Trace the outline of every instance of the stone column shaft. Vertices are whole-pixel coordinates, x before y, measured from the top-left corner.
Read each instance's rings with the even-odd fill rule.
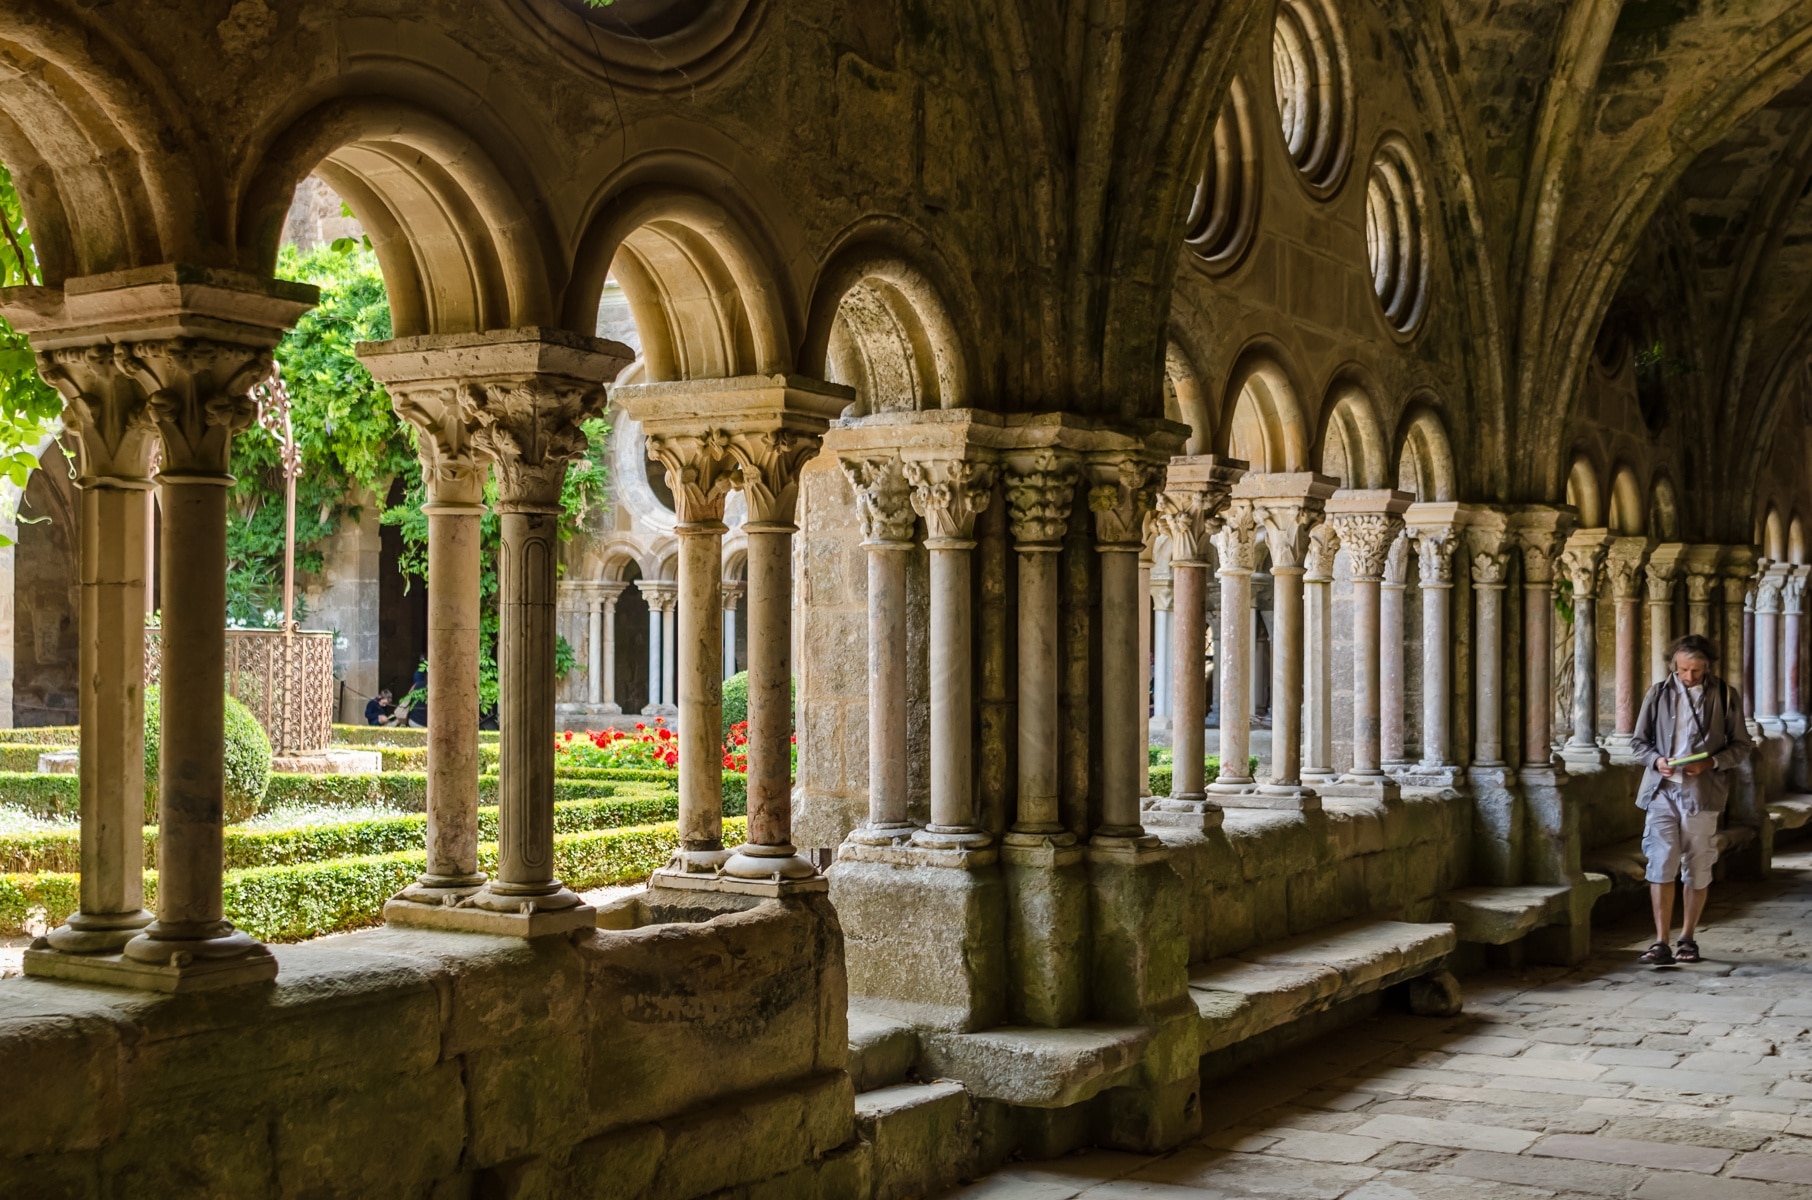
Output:
[[[736,658],[736,628],[737,620],[735,599],[726,593],[724,600],[722,619],[722,639],[721,662],[724,679],[728,680],[737,673]],[[751,616],[751,628],[754,622]]]
[[[552,706],[540,702],[544,691],[551,695],[558,552],[558,512],[503,507],[500,520],[498,675],[500,687],[499,861],[489,892],[499,899],[522,897],[525,903],[555,896],[560,890],[553,864],[553,759],[547,751],[555,736]]]
[[[675,709],[679,702],[678,623],[679,595],[678,590],[664,597],[661,614],[662,628],[660,642],[662,651],[661,668],[661,682],[662,704],[664,708]]]
[[[1207,704],[1207,690],[1201,650],[1206,643],[1206,612],[1208,565],[1196,562],[1172,563],[1173,611],[1173,657],[1167,673],[1172,683],[1172,799],[1197,801],[1206,797],[1205,766],[1205,720]]]
[[[1172,683],[1174,667],[1173,661],[1173,607],[1158,606],[1153,611],[1153,707],[1156,716],[1168,718],[1173,715]],[[1172,593],[1174,606],[1174,577],[1173,573]]]
[[[1304,580],[1304,661],[1305,695],[1303,776],[1309,783],[1323,785],[1333,782],[1333,730],[1332,573],[1339,542],[1332,526],[1324,522],[1311,531],[1311,543]]]
[[[1500,766],[1504,764],[1502,663],[1503,657],[1503,600],[1506,587],[1504,558],[1500,554],[1482,551],[1475,555],[1471,568],[1475,600],[1474,659],[1475,685],[1475,766]]]
[[[665,700],[661,690],[663,657],[662,646],[664,597],[650,589],[644,592],[648,607],[648,703],[644,711],[652,714],[661,707]]]
[[[1020,546],[1018,554],[1018,808],[1013,832],[1049,836],[1065,835],[1059,808],[1058,698],[1059,690],[1058,545]]]
[[[1214,536],[1219,558],[1217,576],[1220,582],[1220,626],[1215,648],[1215,671],[1219,690],[1220,772],[1210,790],[1215,793],[1240,793],[1252,790],[1255,782],[1250,771],[1250,723],[1252,706],[1250,616],[1256,525],[1252,503],[1237,499],[1230,504],[1221,530]]]
[[[850,835],[857,842],[883,845],[909,836],[914,828],[908,819],[907,714],[908,676],[906,605],[907,563],[915,538],[915,516],[910,502],[911,492],[898,457],[883,456],[870,458],[846,457],[840,462],[855,493],[867,563],[868,768],[869,808],[867,823]]]
[[[449,895],[457,898],[477,889],[486,880],[478,865],[478,739],[481,553],[482,505],[431,501],[424,506],[429,522],[428,656],[427,870],[414,888],[405,890],[401,898],[436,905]]]
[[[669,628],[677,626],[676,646],[666,651],[666,670],[677,668],[676,692],[679,757],[679,822],[682,851],[692,863],[701,861],[697,856],[719,856],[723,852],[721,747],[722,735],[722,625],[721,564],[724,527],[720,521],[699,521],[679,524],[678,585],[677,603],[665,618]]]
[[[1780,691],[1781,641],[1780,637],[1782,594],[1787,568],[1776,563],[1760,578],[1755,600],[1755,674],[1756,718],[1764,730],[1777,735],[1785,731],[1781,718]]]
[[[616,660],[617,638],[616,622],[618,597],[612,594],[602,602],[602,699],[604,704],[614,710],[620,711],[616,690]]]
[[[595,708],[603,704],[603,663],[604,619],[602,602],[595,599],[588,602],[587,663],[588,702]]]
[[[1615,702],[1615,734],[1625,738],[1633,732],[1641,695],[1639,658],[1641,638],[1642,610],[1640,597],[1630,596],[1616,599],[1615,652],[1616,697]]]
[[[1421,581],[1422,601],[1422,665],[1423,671],[1422,766],[1428,769],[1452,764],[1450,713],[1452,694],[1450,610],[1453,584],[1431,580],[1425,572]]]
[[[1381,786],[1386,778],[1382,770],[1383,729],[1381,588],[1388,561],[1402,529],[1402,514],[1410,497],[1396,492],[1344,492],[1329,503],[1329,513],[1352,565],[1353,663],[1353,763],[1345,781],[1365,787]]]
[[[1550,581],[1534,581],[1524,578],[1524,705],[1523,761],[1525,766],[1548,767],[1552,758],[1551,702],[1552,593]]]

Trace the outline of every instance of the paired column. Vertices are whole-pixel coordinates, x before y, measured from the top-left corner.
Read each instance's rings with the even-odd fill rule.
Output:
[[[1411,539],[1406,531],[1401,531],[1386,554],[1383,577],[1380,584],[1380,745],[1382,766],[1388,771],[1400,771],[1409,765],[1406,755],[1405,634],[1405,600]]]
[[[621,708],[616,695],[617,604],[627,585],[622,583],[604,584],[601,591],[598,634],[600,642],[598,681],[594,688],[600,695],[603,710],[610,713],[621,713]]]
[[[1782,715],[1784,728],[1791,736],[1802,736],[1807,730],[1803,693],[1802,660],[1803,633],[1802,628],[1804,599],[1809,567],[1793,566],[1782,584],[1782,664],[1783,696]]]
[[[1154,722],[1161,726],[1169,721],[1173,712],[1173,666],[1174,574],[1175,548],[1171,546],[1171,574],[1163,576],[1154,575],[1151,582],[1151,595],[1153,611],[1152,659],[1153,671],[1152,707]]]
[[[1675,586],[1681,572],[1685,546],[1675,543],[1655,547],[1642,571],[1647,609],[1647,683],[1651,685],[1666,679],[1671,672],[1667,651],[1674,638],[1674,604]]]
[[[1557,509],[1533,507],[1512,513],[1511,532],[1522,554],[1523,578],[1523,773],[1530,781],[1545,782],[1540,773],[1551,771],[1554,762],[1552,719],[1554,705],[1553,668],[1553,589],[1555,565],[1566,531],[1567,514]]]
[[[850,834],[857,843],[887,845],[910,837],[915,827],[908,818],[907,721],[908,672],[906,606],[907,561],[914,546],[916,517],[911,504],[911,491],[898,456],[876,455],[842,457],[841,464],[854,490],[867,558],[869,789],[869,810],[867,823]]]
[[[143,826],[144,812],[143,684],[148,530],[152,507],[150,469],[157,434],[143,393],[115,363],[115,347],[101,343],[40,351],[39,374],[65,398],[64,423],[77,437],[81,516],[78,678],[81,871],[78,910],[48,934],[48,945],[56,952],[84,954],[116,952],[153,919],[143,906]]]
[[[1220,529],[1211,536],[1217,552],[1221,596],[1220,629],[1216,644],[1215,671],[1219,687],[1220,772],[1208,791],[1223,799],[1252,792],[1255,784],[1250,768],[1251,665],[1250,612],[1258,521],[1252,501],[1236,498],[1229,503]]]
[[[722,667],[723,677],[726,681],[739,672],[736,653],[737,631],[737,609],[745,590],[745,584],[740,581],[725,580],[722,585],[723,614],[722,619]],[[754,627],[753,614],[751,614],[751,635]]]
[[[1786,563],[1772,562],[1766,564],[1757,581],[1754,603],[1755,718],[1765,734],[1779,736],[1785,732],[1785,725],[1781,718],[1780,690],[1781,666],[1781,618],[1784,591],[1791,569]]]
[[[1572,727],[1562,754],[1569,767],[1581,768],[1601,765],[1607,758],[1597,742],[1597,622],[1596,605],[1598,581],[1610,540],[1607,529],[1578,530],[1568,538],[1562,556],[1563,568],[1572,587],[1574,680],[1571,709]]]
[[[1305,559],[1304,590],[1304,664],[1305,692],[1303,760],[1302,778],[1306,785],[1321,789],[1336,782],[1339,774],[1333,768],[1333,723],[1332,584],[1334,563],[1340,545],[1334,527],[1325,521],[1311,529],[1309,549]]]
[[[1165,489],[1157,496],[1155,520],[1170,544],[1172,618],[1169,661],[1163,676],[1171,686],[1165,705],[1172,714],[1173,786],[1168,800],[1158,799],[1147,805],[1146,824],[1209,828],[1219,822],[1219,806],[1208,799],[1205,778],[1205,725],[1208,701],[1203,654],[1206,638],[1210,538],[1218,531],[1231,488],[1245,472],[1244,463],[1207,456],[1174,457],[1167,468]]]
[[[1752,617],[1747,605],[1757,570],[1756,556],[1751,548],[1743,546],[1724,547],[1718,575],[1723,594],[1722,656],[1717,669],[1734,690],[1744,698],[1746,723],[1753,738],[1760,735],[1760,728],[1753,715],[1752,675],[1748,667],[1749,649],[1746,636]]]
[[[1302,784],[1302,717],[1304,686],[1304,576],[1313,528],[1320,523],[1323,507],[1336,488],[1333,479],[1307,474],[1248,475],[1233,487],[1234,495],[1252,500],[1262,522],[1270,558],[1273,600],[1272,637],[1272,750],[1269,780],[1256,794],[1269,806],[1311,810],[1320,808],[1319,794]]]
[[[1452,747],[1451,712],[1453,689],[1451,612],[1453,584],[1453,557],[1457,539],[1452,524],[1424,524],[1417,520],[1410,530],[1417,556],[1422,608],[1422,670],[1421,759],[1413,769],[1417,777],[1448,785],[1454,783],[1455,769]]]
[[[1089,462],[1089,505],[1094,514],[1100,577],[1100,679],[1101,819],[1091,841],[1098,847],[1103,841],[1144,845],[1148,838],[1141,821],[1141,783],[1146,750],[1140,739],[1139,557],[1143,549],[1145,520],[1153,507],[1160,478],[1159,469],[1138,451],[1098,451]]]
[[[1474,712],[1474,743],[1472,765],[1475,771],[1482,768],[1500,774],[1507,767],[1504,738],[1505,684],[1503,674],[1505,616],[1504,598],[1509,576],[1509,557],[1505,526],[1500,514],[1484,514],[1467,528],[1466,539],[1470,559],[1468,565],[1474,598],[1473,630]]]
[[[1608,554],[1605,571],[1615,606],[1615,724],[1608,746],[1615,753],[1628,753],[1644,688],[1641,662],[1643,637],[1643,598],[1644,566],[1650,551],[1650,543],[1641,537],[1625,537],[1614,540]]]
[[[672,584],[660,581],[640,580],[636,584],[646,603],[648,616],[647,655],[648,700],[642,711],[644,715],[655,715],[663,711],[667,698],[662,694],[664,610],[671,593]]]
[[[975,518],[990,502],[994,467],[974,458],[909,458],[903,467],[912,491],[912,507],[925,521],[929,554],[930,766],[930,823],[912,836],[916,845],[942,849],[976,849],[993,840],[977,822],[973,760],[974,691],[971,586]],[[1136,612],[1129,606],[1124,614],[1131,643],[1125,666],[1136,672]],[[1130,565],[1129,594],[1136,596],[1136,545]],[[1136,695],[1128,698],[1127,718],[1136,720]]]
[[[1009,846],[1071,845],[1077,839],[1060,821],[1059,645],[1058,562],[1079,477],[1074,456],[1048,449],[1009,456],[1004,481],[1010,527],[1017,556],[1017,719],[1017,815],[1005,840]]]
[[[387,920],[410,924],[416,905],[437,909],[473,894],[487,879],[478,866],[478,726],[481,605],[481,522],[484,512],[483,493],[490,466],[473,444],[468,416],[461,407],[478,386],[463,375],[470,365],[462,346],[449,346],[430,336],[362,346],[361,361],[388,388],[396,413],[414,428],[427,500],[423,507],[428,519],[428,653],[427,868],[386,907]]]
[[[1403,527],[1402,517],[1411,497],[1395,491],[1348,491],[1337,494],[1327,505],[1330,522],[1334,524],[1353,571],[1352,612],[1353,644],[1353,765],[1331,794],[1389,797],[1397,795],[1397,785],[1382,771],[1382,723],[1380,598],[1386,558]]]

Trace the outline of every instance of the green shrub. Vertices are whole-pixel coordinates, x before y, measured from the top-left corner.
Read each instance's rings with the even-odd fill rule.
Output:
[[[722,717],[723,735],[727,738],[732,726],[748,721],[749,676],[746,670],[735,674],[723,682],[722,693]]]
[[[76,775],[40,774],[33,772],[0,772],[0,804],[41,816],[73,817],[79,813],[79,780]]]
[[[377,747],[381,755],[382,770],[388,772],[425,772],[427,768],[427,746],[393,747]],[[478,747],[479,769],[482,774],[495,774],[499,768],[500,752],[499,746],[482,744]]]
[[[79,726],[37,726],[0,729],[0,744],[30,744],[53,745],[63,749],[79,745]]]
[[[1151,767],[1149,771],[1150,788],[1148,794],[1155,796],[1169,796],[1173,788],[1174,768],[1170,765]],[[1204,762],[1204,783],[1212,783],[1217,780],[1220,772],[1221,761],[1219,755],[1206,755]],[[1258,768],[1258,760],[1256,756],[1248,756],[1248,774],[1255,776]]]
[[[404,772],[357,774],[322,774],[274,772],[266,794],[266,807],[290,807],[352,805],[381,805],[406,811],[420,812],[426,809],[426,774]]]
[[[72,828],[38,832],[13,834],[0,838],[0,874],[47,872],[76,872],[80,866],[80,845],[79,832]]]
[[[39,757],[47,753],[67,752],[71,747],[64,745],[45,743],[0,743],[0,771],[37,772]]]
[[[224,818],[229,824],[245,820],[262,809],[271,775],[272,749],[268,736],[248,709],[232,696],[224,696]],[[161,729],[160,689],[155,685],[146,687],[144,697],[145,821],[156,822]]]
[[[427,743],[427,730],[417,727],[373,726],[335,723],[332,727],[331,740],[334,745],[352,747],[425,747]],[[500,735],[497,730],[480,730],[477,735],[480,745],[497,745]]]
[[[35,918],[51,926],[58,925],[79,907],[79,877],[73,873],[44,873],[27,875],[0,875],[0,935],[15,935],[25,932],[27,923]]]

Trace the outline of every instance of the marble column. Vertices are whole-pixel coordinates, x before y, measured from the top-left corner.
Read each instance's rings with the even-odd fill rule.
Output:
[[[1796,737],[1803,736],[1807,731],[1802,678],[1804,597],[1809,568],[1795,565],[1782,584],[1782,655],[1781,678],[1783,682],[1783,725],[1789,734]]]
[[[1651,685],[1666,679],[1671,672],[1667,651],[1674,638],[1674,601],[1676,581],[1679,577],[1685,546],[1676,543],[1657,546],[1650,555],[1642,573],[1647,610],[1647,683]]]
[[[663,633],[663,612],[670,585],[659,581],[641,580],[635,584],[646,602],[648,617],[647,654],[648,700],[641,712],[645,715],[656,715],[663,710],[662,680],[664,656],[662,651]]]
[[[1140,670],[1138,687],[1140,700],[1138,742],[1146,752],[1139,765],[1139,793],[1142,798],[1150,795],[1149,749],[1152,744],[1151,728],[1155,705],[1154,622],[1151,540],[1149,536],[1142,547],[1138,570],[1138,618],[1139,664]]]
[[[617,604],[627,585],[622,583],[603,584],[600,603],[601,617],[601,652],[600,656],[601,700],[603,711],[618,715],[622,710],[616,694],[617,658]]]
[[[1311,545],[1311,530],[1321,522],[1322,509],[1337,486],[1332,478],[1303,474],[1248,475],[1233,487],[1234,495],[1254,501],[1264,528],[1272,578],[1272,751],[1269,778],[1255,795],[1269,806],[1313,810],[1320,808],[1319,794],[1302,783],[1302,717],[1305,670],[1303,601],[1305,564]]]
[[[663,713],[677,716],[678,707],[682,701],[678,682],[681,676],[681,656],[679,644],[679,615],[683,584],[683,568],[679,568],[678,573],[682,578],[670,584],[670,589],[662,596],[661,622],[661,684]]]
[[[1016,815],[1005,840],[1008,846],[1068,846],[1077,841],[1060,820],[1059,736],[1058,719],[1059,676],[1058,563],[1078,480],[1078,468],[1073,458],[1047,449],[1010,456],[1004,480],[1010,527],[1017,556],[1018,741]]]
[[[1136,846],[1157,845],[1142,827],[1140,781],[1146,751],[1139,738],[1138,559],[1144,544],[1144,522],[1152,510],[1162,477],[1157,467],[1135,451],[1110,451],[1095,455],[1088,465],[1090,509],[1094,512],[1100,583],[1100,689],[1101,819],[1090,840],[1099,848],[1104,841]]]
[[[1607,558],[1605,572],[1615,607],[1615,695],[1614,728],[1606,747],[1614,754],[1628,754],[1644,687],[1641,663],[1642,651],[1644,566],[1651,548],[1648,540],[1638,537],[1622,537],[1613,542]]]
[[[1400,532],[1387,554],[1380,589],[1380,738],[1381,764],[1387,772],[1395,773],[1409,766],[1406,755],[1405,634],[1405,602],[1410,545],[1408,532]]]
[[[1468,567],[1475,598],[1474,626],[1473,630],[1475,686],[1475,731],[1474,766],[1503,768],[1506,764],[1504,740],[1504,595],[1508,583],[1509,555],[1501,549],[1503,543],[1502,531],[1468,531],[1473,555]]]
[[[1523,558],[1523,734],[1522,757],[1523,773],[1549,770],[1555,766],[1552,719],[1554,704],[1553,672],[1553,586],[1556,563],[1566,531],[1567,514],[1557,509],[1532,508],[1514,513],[1513,532]]]
[[[1479,508],[1465,514],[1463,542],[1473,599],[1470,639],[1473,685],[1474,736],[1471,762],[1466,772],[1467,792],[1472,802],[1472,844],[1475,876],[1482,885],[1501,886],[1523,883],[1527,825],[1527,805],[1507,756],[1505,741],[1506,712],[1511,680],[1506,678],[1506,595],[1513,546],[1504,512]]]
[[[1172,715],[1172,789],[1168,799],[1156,798],[1146,805],[1145,824],[1208,829],[1222,821],[1219,805],[1208,799],[1205,778],[1205,726],[1208,700],[1203,655],[1207,632],[1208,552],[1233,486],[1245,472],[1244,463],[1205,455],[1173,458],[1167,468],[1165,488],[1156,498],[1155,522],[1170,546],[1172,620],[1170,658],[1164,675],[1171,688],[1167,706]]]
[[[1220,772],[1207,790],[1225,803],[1227,797],[1249,793],[1256,786],[1250,768],[1250,718],[1252,705],[1250,620],[1251,590],[1256,549],[1257,513],[1250,501],[1235,499],[1229,503],[1221,527],[1212,537],[1217,552],[1220,587],[1220,627],[1216,645],[1215,673],[1218,680]]]
[[[736,654],[737,628],[737,608],[744,594],[745,588],[744,582],[726,579],[722,585],[722,653],[721,657],[723,677],[726,681],[739,672]],[[752,655],[753,617],[751,613],[751,651]]]
[[[529,936],[555,935],[594,925],[595,912],[556,877],[554,858],[554,761],[548,750],[555,735],[555,614],[562,487],[569,464],[586,450],[583,423],[605,411],[605,385],[629,363],[633,353],[622,345],[559,330],[526,327],[460,336],[488,367],[463,399],[475,449],[490,460],[496,480],[500,523],[498,668],[500,741],[498,867],[493,877],[451,911],[471,930]]]
[[[1785,725],[1781,718],[1780,689],[1780,633],[1783,592],[1790,570],[1786,563],[1768,563],[1766,570],[1758,578],[1754,604],[1755,620],[1754,645],[1756,719],[1763,732],[1771,737],[1785,734]]]
[[[386,905],[387,922],[416,925],[424,910],[437,910],[473,894],[487,880],[478,863],[479,687],[481,524],[489,465],[473,443],[471,421],[461,406],[483,361],[462,338],[419,337],[363,346],[360,360],[389,391],[395,411],[414,428],[427,501],[423,506],[429,525],[428,648],[427,861],[425,873]]]
[[[1333,566],[1340,545],[1333,526],[1325,521],[1311,529],[1309,550],[1305,560],[1304,589],[1304,733],[1302,778],[1305,785],[1319,789],[1336,782],[1339,774],[1333,770],[1333,690],[1332,593]]]
[[[314,288],[169,264],[70,282],[71,294],[58,287],[16,289],[0,298],[0,313],[30,339],[40,373],[65,401],[64,420],[79,450],[78,649],[80,877],[77,911],[23,955],[26,974],[171,992],[270,980],[277,966],[267,950],[223,918],[224,710],[226,508],[232,440],[257,414],[248,391],[272,371],[271,347],[315,300]],[[155,920],[143,907],[143,641],[153,457],[161,440],[161,463],[155,474],[166,531],[158,564],[164,592],[162,710],[174,717],[163,726],[157,791],[159,884]]]
[[[915,514],[900,460],[895,456],[844,457],[840,463],[854,490],[867,560],[869,807],[867,822],[850,834],[853,841],[884,846],[910,837],[915,827],[908,819],[908,762],[902,750],[908,743],[908,676],[906,606],[906,566],[915,539]]]
[[[1418,559],[1418,578],[1422,607],[1422,699],[1421,732],[1422,756],[1412,773],[1417,782],[1449,787],[1456,781],[1457,771],[1452,748],[1451,715],[1453,701],[1452,626],[1453,558],[1457,540],[1454,525],[1417,521],[1410,529]]]
[[[144,799],[143,686],[148,541],[152,482],[149,476],[157,434],[144,394],[117,364],[113,346],[79,344],[39,352],[38,372],[65,399],[64,421],[78,447],[80,511],[78,653],[80,879],[77,910],[46,936],[50,951],[84,955],[116,952],[153,920],[143,903],[143,835]],[[27,973],[39,974],[40,950],[27,961]]]
[[[974,849],[987,846],[993,839],[978,823],[973,755],[974,692],[971,588],[975,517],[990,503],[994,470],[990,463],[970,458],[918,458],[905,461],[906,480],[913,485],[912,504],[926,525],[929,556],[930,762],[930,823],[913,834],[914,845],[939,849]],[[1136,637],[1136,614],[1127,609],[1128,631]],[[1128,699],[1127,718],[1134,718],[1136,696]],[[1136,591],[1136,559],[1128,561],[1133,573],[1130,585]],[[1127,669],[1134,669],[1135,645],[1128,656]]]
[[[1174,600],[1174,564],[1169,575],[1153,577],[1151,585],[1153,612],[1153,703],[1154,726],[1165,728],[1173,713],[1172,656]],[[1172,546],[1172,564],[1176,552]]]
[[[1607,529],[1578,530],[1568,537],[1562,556],[1563,569],[1572,588],[1574,681],[1571,710],[1573,727],[1561,753],[1570,768],[1583,769],[1602,765],[1607,758],[1597,739],[1598,660],[1596,603],[1600,577],[1610,540]]]
[[[1760,728],[1748,711],[1753,698],[1751,675],[1746,659],[1745,632],[1751,618],[1746,613],[1746,606],[1756,573],[1756,556],[1751,548],[1744,546],[1727,546],[1724,550],[1718,570],[1724,601],[1724,627],[1722,633],[1722,656],[1716,670],[1745,701],[1745,717],[1752,739],[1760,736]]]
[[[1411,500],[1407,494],[1393,491],[1346,490],[1336,494],[1326,507],[1353,570],[1353,766],[1328,794],[1395,797],[1399,786],[1382,771],[1382,719],[1380,593],[1386,559],[1403,526],[1402,515]]]
[[[729,447],[749,512],[744,527],[747,538],[749,625],[748,837],[723,868],[727,876],[783,882],[819,879],[815,866],[799,854],[792,840],[792,557],[800,470],[819,452],[823,430],[842,407],[840,396],[790,387],[778,395],[766,394],[767,406],[754,402],[740,407],[741,418],[756,425],[732,436]]]

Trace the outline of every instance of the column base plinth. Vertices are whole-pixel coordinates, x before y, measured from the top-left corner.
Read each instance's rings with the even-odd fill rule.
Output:
[[[993,844],[945,847],[928,845],[911,840],[876,843],[857,841],[853,835],[838,848],[836,863],[851,862],[886,864],[897,866],[931,866],[970,870],[999,863],[999,847]]]
[[[1561,761],[1570,769],[1586,771],[1595,771],[1605,766],[1610,760],[1606,750],[1595,743],[1583,744],[1570,742],[1562,746],[1559,753]]]
[[[551,895],[533,898],[500,896],[481,890],[462,901],[434,906],[392,898],[384,907],[385,923],[409,927],[530,938],[559,934],[596,927],[596,911],[573,892],[564,889]],[[506,911],[500,906],[513,901],[516,907]]]
[[[1390,776],[1381,774],[1349,774],[1342,775],[1334,784],[1323,786],[1319,789],[1324,798],[1348,800],[1355,799],[1376,801],[1388,803],[1401,800],[1401,786],[1398,780]]]
[[[1084,848],[1068,833],[1052,834],[1007,833],[1000,849],[1005,896],[1009,1021],[1062,1029],[1085,1018],[1091,964],[1089,958],[1089,887]]]
[[[439,907],[456,904],[479,891],[489,879],[486,875],[480,873],[470,876],[461,877],[447,876],[424,876],[406,887],[394,897],[392,901],[427,907]]]
[[[938,850],[975,850],[991,845],[993,836],[984,831],[972,828],[929,825],[912,833],[911,840],[913,845]]]
[[[1178,928],[1182,918],[1182,879],[1171,866],[1172,851],[1163,845],[1147,846],[1098,837],[1088,846],[1088,883],[1093,894],[1091,952],[1093,971],[1090,1008],[1096,1019],[1132,1023],[1151,1023],[1174,1011],[1179,1001],[1187,1004],[1186,954],[1179,948],[1175,953],[1153,950],[1151,930]]]
[[[1808,718],[1803,714],[1789,713],[1783,715],[1782,721],[1787,735],[1795,737],[1802,737],[1809,731]]]
[[[1745,719],[1745,727],[1752,740],[1756,739],[1762,736],[1762,728],[1759,722],[1753,717],[1749,717]]]
[[[1220,804],[1206,798],[1148,797],[1141,801],[1141,820],[1146,827],[1190,829],[1203,832],[1221,827],[1224,821],[1224,811]]]
[[[720,848],[709,848],[687,849],[683,847],[674,853],[665,870],[706,875],[714,875],[720,872],[732,855],[731,851]]]
[[[1002,858],[1009,857],[1008,852],[1014,850],[1033,850],[1043,852],[1078,847],[1078,840],[1074,834],[1060,826],[1015,827],[1004,834],[1001,840]]]
[[[746,844],[738,848],[724,864],[722,874],[740,879],[764,881],[771,880],[795,880],[816,876],[817,872],[810,862],[799,856],[795,848],[791,844],[774,846]]]
[[[669,889],[692,892],[706,892],[774,898],[828,890],[828,881],[814,870],[806,876],[782,876],[771,872],[759,878],[727,874],[707,875],[666,869],[657,870],[651,874],[648,885],[650,890]]]
[[[1313,812],[1322,810],[1321,794],[1316,789],[1297,784],[1276,784],[1267,783],[1259,785],[1255,791],[1229,801],[1229,807],[1259,807],[1278,810]]]
[[[267,983],[277,978],[278,964],[268,948],[247,937],[253,948],[234,957],[214,958],[173,955],[170,961],[158,963],[129,958],[122,953],[100,954],[68,953],[50,948],[42,938],[23,954],[23,971],[27,976],[167,993],[187,993]]]
[[[1161,856],[1169,854],[1160,838],[1137,827],[1101,827],[1092,835],[1088,844],[1089,861],[1142,862],[1154,854]]]
[[[1464,785],[1466,777],[1465,768],[1453,764],[1433,763],[1424,761],[1408,765],[1395,775],[1400,785],[1424,788],[1456,788]]]
[[[132,913],[100,914],[74,913],[62,925],[50,931],[44,940],[51,950],[68,954],[116,953],[154,920],[151,913],[142,909]]]
[[[1207,794],[1213,797],[1241,795],[1255,790],[1258,785],[1255,779],[1229,779],[1222,777],[1207,785],[1206,790]]]
[[[1776,737],[1786,736],[1787,728],[1783,720],[1778,717],[1765,717],[1757,719],[1759,726],[1765,736]]]
[[[896,846],[908,843],[919,827],[909,822],[865,824],[851,831],[846,840],[859,844],[871,846]]]

